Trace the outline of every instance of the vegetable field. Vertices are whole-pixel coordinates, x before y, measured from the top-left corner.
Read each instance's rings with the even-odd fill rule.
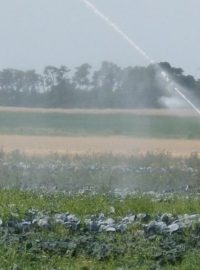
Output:
[[[137,270],[177,269],[200,269],[200,240],[199,236],[200,220],[200,123],[198,118],[190,113],[174,114],[164,111],[93,111],[33,110],[0,108],[0,268],[4,269],[93,270],[97,269],[120,270],[139,269]]]

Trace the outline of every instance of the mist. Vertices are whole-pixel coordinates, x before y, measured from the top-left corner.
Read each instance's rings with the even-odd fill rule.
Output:
[[[198,105],[200,84],[198,80],[191,76],[185,75],[182,69],[173,67],[167,62],[156,64],[151,64],[146,67],[140,66],[122,68],[114,63],[106,61],[104,61],[97,70],[88,63],[85,63],[71,70],[71,67],[63,65],[59,67],[53,66],[46,66],[41,74],[32,69],[28,70],[20,70],[11,68],[0,70],[0,105],[3,106],[58,108],[113,108],[117,109],[158,108],[190,108],[196,110]],[[185,96],[185,99],[178,93],[176,89],[180,89]],[[162,73],[167,74],[163,79]],[[185,86],[190,84],[190,89]],[[190,99],[195,103],[190,104]]]

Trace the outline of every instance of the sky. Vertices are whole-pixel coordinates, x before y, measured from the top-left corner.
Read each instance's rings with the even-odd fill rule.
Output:
[[[103,60],[111,61],[122,67],[140,65],[144,66],[149,64],[147,60],[143,57],[116,33],[110,28],[79,0],[0,0],[0,69],[6,68],[35,69],[41,72],[46,65],[54,65],[58,66],[63,65],[73,68],[87,62],[97,68]],[[183,68],[186,74],[191,74],[200,79],[200,15],[199,17],[200,4],[200,0],[90,0],[93,4],[114,22],[149,55],[153,59],[157,62],[165,61],[169,62],[174,66]]]

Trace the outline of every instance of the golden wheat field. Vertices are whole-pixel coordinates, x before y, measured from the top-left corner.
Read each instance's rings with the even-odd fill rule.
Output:
[[[30,136],[8,135],[0,135],[0,147],[3,151],[8,152],[18,150],[28,155],[47,155],[51,153],[66,154],[96,154],[111,153],[115,155],[121,155],[144,154],[148,152],[152,152],[157,153],[165,151],[175,156],[187,156],[193,153],[200,153],[200,140],[180,140],[172,139],[168,140],[162,139],[154,139],[132,138],[124,136],[116,136],[100,137],[96,136],[78,137],[63,137],[41,136]]]

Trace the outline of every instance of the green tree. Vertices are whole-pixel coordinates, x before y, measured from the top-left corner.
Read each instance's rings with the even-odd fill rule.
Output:
[[[91,67],[88,63],[85,63],[78,67],[77,67],[74,75],[72,79],[75,84],[79,89],[88,90],[90,89],[90,77],[89,79]]]
[[[92,79],[93,90],[95,93],[95,97],[97,101],[97,105],[100,107],[114,107],[115,105],[116,93],[115,93],[120,86],[121,80],[121,68],[114,64],[109,62],[104,61],[101,66],[99,70],[94,72]]]

